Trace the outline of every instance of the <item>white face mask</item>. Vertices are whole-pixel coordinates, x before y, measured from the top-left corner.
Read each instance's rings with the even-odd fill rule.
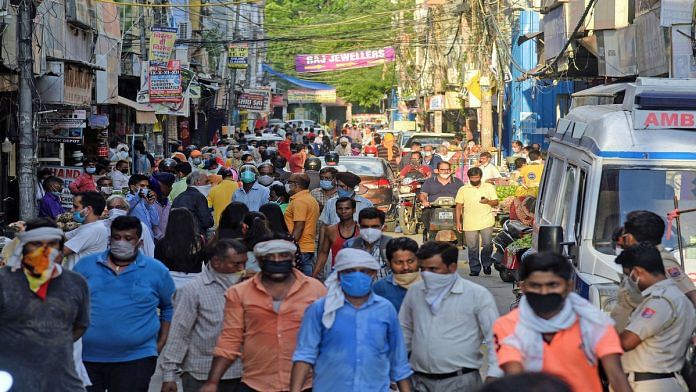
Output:
[[[616,247],[615,250],[615,255],[620,255],[623,251],[623,249],[619,247]]]
[[[114,219],[120,216],[124,216],[128,214],[128,212],[124,210],[116,208],[114,208],[108,211],[108,215],[110,219]]]
[[[115,241],[111,241],[110,248],[110,252],[112,256],[119,260],[128,260],[132,258],[136,254],[137,250],[137,246],[132,244],[128,241],[124,240],[119,240]]]
[[[365,241],[370,244],[372,244],[379,240],[383,232],[379,229],[373,228],[361,228],[360,231],[360,237]]]
[[[432,152],[430,151],[425,151],[424,154],[424,156],[428,157],[432,156]]]
[[[288,194],[292,193],[291,192],[291,188],[290,184],[285,184],[285,189]]]
[[[202,194],[206,197],[207,197],[210,191],[212,186],[209,184],[205,185],[197,186],[192,186],[196,189]]]
[[[450,173],[441,173],[439,174],[438,174],[441,179],[445,180],[449,178],[450,177]]]
[[[446,288],[453,283],[456,278],[456,274],[442,274],[426,271],[420,273],[427,291],[437,291]]]

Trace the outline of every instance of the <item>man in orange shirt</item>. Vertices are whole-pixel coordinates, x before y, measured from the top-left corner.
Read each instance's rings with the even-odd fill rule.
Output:
[[[571,282],[572,266],[561,255],[550,253],[539,253],[526,259],[520,270],[521,289],[524,294],[519,307],[497,320],[493,327],[495,347],[499,365],[507,375],[525,372],[545,372],[559,376],[577,392],[584,391],[602,392],[602,388],[597,367],[601,364],[614,391],[618,392],[631,391],[621,364],[622,346],[611,319],[600,310],[578,295],[572,292],[573,286]]]
[[[314,197],[310,195],[308,189],[310,181],[309,176],[305,173],[297,173],[291,175],[285,187],[291,195],[289,204],[284,216],[284,219],[289,231],[299,246],[301,254],[301,261],[299,267],[307,276],[312,276],[315,260],[314,258],[316,229],[320,211],[318,203]]]
[[[305,276],[294,268],[294,256],[297,249],[293,242],[283,239],[275,238],[257,243],[253,250],[262,272],[242,283],[232,286],[225,294],[226,299],[223,326],[214,351],[214,356],[207,382],[199,392],[216,392],[221,378],[232,363],[241,356],[242,360],[243,370],[239,392],[261,391],[266,392],[289,391],[293,355],[302,318],[306,308],[316,300],[326,295],[326,289],[318,280]],[[302,390],[310,390],[311,380],[307,379]]]

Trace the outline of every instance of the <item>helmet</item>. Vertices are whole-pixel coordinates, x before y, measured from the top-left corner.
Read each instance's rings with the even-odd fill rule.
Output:
[[[287,160],[283,157],[279,155],[277,156],[276,156],[274,161],[273,162],[274,166],[279,169],[284,169],[287,164]]]
[[[161,160],[158,165],[158,169],[160,173],[168,172],[171,173],[176,173],[175,166],[176,168],[177,163],[174,159],[170,158],[166,158],[166,159]]]
[[[377,156],[377,147],[373,145],[369,145],[364,148],[364,154],[367,156]]]
[[[335,151],[331,151],[333,152],[330,152],[325,155],[325,159],[326,165],[331,166],[335,166],[338,164],[339,160],[339,155]]]
[[[315,157],[311,157],[306,160],[304,166],[304,170],[308,170],[319,171],[321,167],[321,163],[320,159]]]

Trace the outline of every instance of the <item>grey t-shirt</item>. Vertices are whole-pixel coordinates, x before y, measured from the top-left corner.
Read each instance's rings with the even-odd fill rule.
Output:
[[[50,281],[44,301],[29,289],[28,282],[22,269],[13,271],[8,267],[0,269],[0,368],[10,373],[14,378],[13,390],[38,392],[49,391],[85,391],[84,386],[75,369],[73,357],[73,329],[77,327],[89,327],[89,293],[86,281],[79,274],[63,269],[61,274]]]

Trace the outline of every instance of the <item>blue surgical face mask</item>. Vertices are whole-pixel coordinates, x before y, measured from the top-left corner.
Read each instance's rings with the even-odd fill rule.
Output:
[[[342,290],[349,296],[354,297],[362,297],[366,295],[370,292],[372,284],[372,277],[366,273],[360,272],[353,272],[349,273],[340,274],[340,282]]]
[[[92,174],[96,172],[96,168],[92,167],[88,167],[84,170],[89,174]]]
[[[338,196],[341,197],[352,197],[354,193],[354,191],[352,190],[345,190],[341,188],[338,188],[337,191]]]
[[[73,214],[73,220],[78,223],[80,224],[84,223],[85,219],[86,219],[86,215],[82,214],[81,211],[74,211]]]
[[[256,181],[256,174],[253,172],[248,170],[241,173],[240,178],[243,183],[252,183]]]
[[[320,187],[325,190],[330,190],[335,188],[333,181],[329,180],[320,180]]]

